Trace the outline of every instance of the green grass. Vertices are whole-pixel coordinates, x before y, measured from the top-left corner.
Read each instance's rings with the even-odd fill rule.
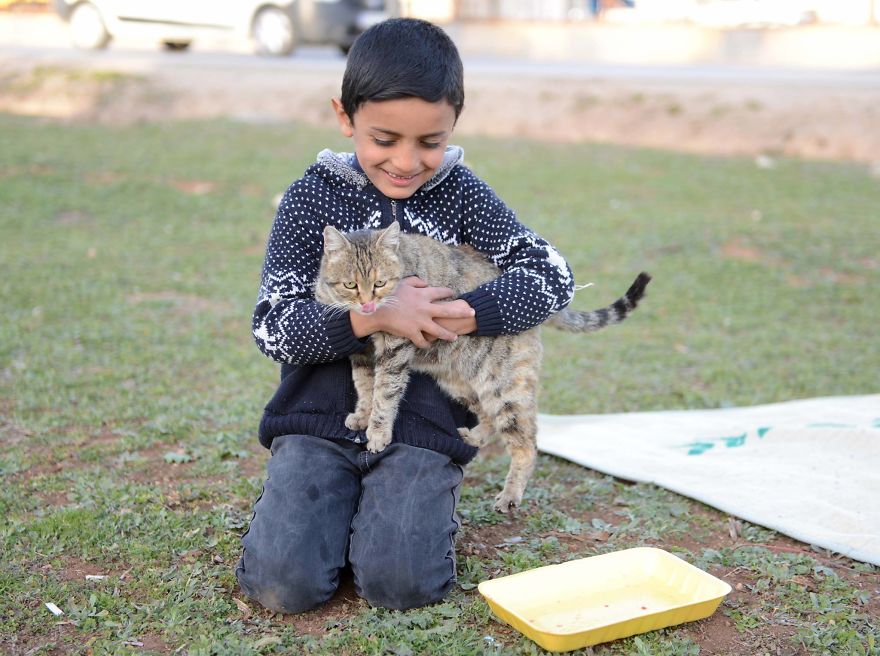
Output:
[[[350,147],[331,133],[292,126],[259,127],[222,122],[113,128],[55,123],[0,116],[0,297],[4,311],[0,317],[0,517],[0,650],[12,653],[145,653],[248,654],[290,651],[325,654],[530,654],[542,651],[494,619],[473,587],[488,577],[643,543],[661,545],[740,586],[712,619],[597,647],[596,654],[796,653],[877,654],[880,643],[877,569],[807,549],[749,524],[734,541],[722,514],[653,486],[629,484],[543,456],[522,513],[510,520],[491,511],[491,500],[506,470],[505,457],[487,453],[470,467],[460,506],[464,524],[458,543],[460,585],[442,605],[404,613],[372,610],[354,598],[301,618],[282,618],[243,604],[231,571],[262,480],[266,454],[255,442],[256,423],[277,379],[277,367],[259,355],[250,338],[250,317],[273,211],[271,200],[326,147]],[[582,282],[596,283],[576,295],[575,306],[591,309],[616,298],[640,269],[655,275],[644,305],[629,323],[600,335],[581,337],[547,332],[542,411],[567,413],[714,407],[770,402],[800,397],[877,392],[880,385],[880,340],[876,339],[880,272],[877,225],[880,185],[862,166],[782,160],[770,171],[746,159],[724,159],[607,147],[466,139],[467,162],[532,226],[558,246]],[[55,603],[66,613],[56,620],[43,603]]]

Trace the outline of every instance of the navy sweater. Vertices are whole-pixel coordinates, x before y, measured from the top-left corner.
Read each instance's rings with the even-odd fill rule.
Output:
[[[356,398],[348,356],[365,348],[369,342],[354,336],[348,314],[329,313],[312,296],[323,248],[323,227],[331,225],[343,232],[367,228],[383,228],[396,219],[404,232],[424,234],[448,244],[469,244],[487,256],[504,272],[497,279],[461,296],[476,310],[477,337],[517,333],[539,324],[571,302],[574,284],[569,266],[553,247],[520,223],[493,191],[462,164],[463,152],[459,147],[448,147],[441,167],[427,183],[406,200],[390,200],[375,188],[361,170],[352,154],[323,151],[302,177],[290,186],[279,205],[269,238],[259,294],[253,318],[253,334],[259,348],[267,356],[282,364],[280,385],[264,411],[259,433],[261,443],[268,448],[274,437],[286,434],[303,434],[365,442],[363,432],[346,429],[345,416],[354,409]],[[473,417],[462,407],[448,398],[428,375],[414,373],[403,399],[393,433],[395,441],[435,450],[463,465],[475,456],[477,450],[460,440],[456,427],[473,425]]]

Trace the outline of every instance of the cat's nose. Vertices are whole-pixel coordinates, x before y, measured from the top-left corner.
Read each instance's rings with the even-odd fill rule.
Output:
[[[366,314],[373,313],[376,309],[375,302],[371,301],[372,302],[362,303],[361,307],[361,311]]]

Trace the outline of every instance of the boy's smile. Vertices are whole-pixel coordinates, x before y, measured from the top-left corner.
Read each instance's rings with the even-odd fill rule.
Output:
[[[357,111],[353,121],[344,111],[338,98],[332,101],[343,134],[353,139],[356,156],[361,167],[368,178],[380,192],[392,199],[404,199],[409,197],[432,177],[443,161],[445,150],[456,121],[454,108],[446,101],[430,103],[415,96],[382,101],[367,101]]]

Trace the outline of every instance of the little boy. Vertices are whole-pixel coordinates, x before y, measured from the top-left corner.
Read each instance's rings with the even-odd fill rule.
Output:
[[[370,334],[381,331],[407,337],[422,349],[435,339],[455,340],[459,335],[488,336],[519,332],[539,324],[570,302],[574,283],[568,265],[549,244],[521,224],[490,188],[462,164],[463,150],[447,145],[464,103],[462,64],[454,44],[440,28],[419,19],[391,19],[366,30],[351,48],[339,98],[331,101],[343,134],[353,140],[354,154],[323,151],[302,178],[292,184],[279,205],[269,239],[252,329],[261,352],[281,364],[281,384],[266,407],[259,431],[260,442],[271,450],[267,476],[249,528],[242,540],[244,552],[235,572],[244,592],[271,610],[296,614],[327,602],[338,587],[340,571],[350,565],[356,592],[372,605],[402,610],[438,602],[456,581],[454,538],[459,525],[456,509],[464,467],[477,451],[460,439],[457,427],[472,424],[470,413],[442,393],[431,377],[414,373],[402,401],[391,444],[378,454],[365,450],[363,432],[348,430],[343,421],[356,402],[348,356],[367,348]],[[422,233],[450,244],[467,243],[487,255],[503,272],[499,278],[452,301],[439,303],[452,293],[414,277],[405,279],[395,293],[398,301],[369,314],[329,312],[315,300],[312,291],[323,249],[322,230],[328,224],[343,232],[386,226],[397,220],[405,232]]]

